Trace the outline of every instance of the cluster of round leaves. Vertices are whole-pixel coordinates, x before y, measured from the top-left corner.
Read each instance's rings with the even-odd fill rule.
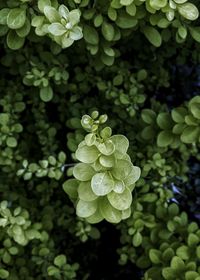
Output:
[[[39,0],[38,5],[39,11],[45,15],[43,16],[37,16],[33,17],[32,22],[32,26],[36,27],[35,31],[38,36],[43,36],[47,34],[58,44],[63,48],[66,48],[72,45],[74,41],[82,38],[82,29],[78,25],[80,18],[80,10],[76,9],[69,11],[67,7],[63,5],[58,6],[58,3],[53,3],[49,0]]]
[[[104,123],[107,119],[107,115],[102,115],[98,118],[98,112],[93,112],[93,118],[88,115],[84,115],[81,122],[83,127],[84,128],[89,131],[84,140],[79,145],[75,153],[76,157],[81,163],[76,164],[73,170],[73,175],[76,179],[71,179],[65,182],[63,186],[64,190],[73,198],[77,197],[76,204],[76,212],[79,217],[86,218],[87,221],[91,223],[98,223],[104,219],[112,223],[119,223],[121,220],[129,217],[131,213],[132,195],[131,193],[135,186],[135,182],[140,178],[140,168],[132,164],[127,152],[129,145],[128,139],[122,135],[112,135],[112,131],[110,127],[99,128],[99,125]]]

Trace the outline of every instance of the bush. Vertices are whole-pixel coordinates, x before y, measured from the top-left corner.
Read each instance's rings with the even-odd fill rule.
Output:
[[[113,279],[142,279],[146,280],[165,279],[200,280],[200,209],[199,182],[200,104],[199,77],[200,47],[199,2],[195,0],[97,0],[93,1],[85,0],[9,0],[0,2],[0,41],[1,47],[0,70],[0,167],[0,229],[0,279],[16,280],[69,279],[94,280]]]

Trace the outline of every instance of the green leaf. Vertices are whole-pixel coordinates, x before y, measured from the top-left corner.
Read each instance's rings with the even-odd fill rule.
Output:
[[[79,182],[75,179],[69,179],[63,183],[63,190],[68,194],[70,198],[75,199],[77,198],[78,194],[77,195],[77,191],[79,184]]]
[[[18,36],[16,32],[14,30],[10,30],[8,33],[6,41],[7,41],[7,44],[9,48],[13,50],[17,50],[21,48],[23,45],[25,41],[25,39]]]
[[[187,127],[183,130],[183,131],[181,135],[181,141],[185,143],[188,143],[189,144],[194,142],[197,141],[197,137],[198,137],[200,132],[200,128],[195,126],[189,126]]]
[[[131,4],[134,0],[120,0],[120,4],[123,5],[127,6]]]
[[[182,107],[178,107],[178,108],[173,109],[171,113],[172,119],[177,123],[184,123],[184,119],[187,114],[187,110],[186,109]]]
[[[173,125],[173,123],[171,119],[171,117],[169,113],[161,112],[163,113],[159,113],[157,117],[157,121],[156,119],[158,125],[162,130],[166,130],[171,129],[172,125]]]
[[[12,148],[17,146],[17,140],[13,137],[8,137],[6,141],[6,143],[8,147],[12,147]]]
[[[173,141],[173,133],[172,135],[171,131],[162,131],[158,134],[157,141],[157,145],[160,147],[166,147],[172,143]]]
[[[87,25],[84,25],[83,32],[83,36],[86,42],[93,45],[98,45],[99,41],[99,36],[95,28],[92,27]]]
[[[129,15],[134,16],[136,15],[137,9],[135,4],[133,3],[127,6],[126,7],[126,11]]]
[[[136,183],[139,179],[141,175],[141,170],[140,168],[136,166],[132,166],[131,172],[129,174],[124,180],[124,182],[127,187]]]
[[[23,27],[20,28],[16,30],[16,32],[18,36],[23,38],[27,36],[29,34],[31,27],[30,22],[27,18],[26,21]]]
[[[10,29],[18,29],[22,27],[25,23],[26,19],[26,11],[23,9],[18,8],[14,8],[13,10],[12,8],[8,14],[7,19],[7,24]]]
[[[171,261],[171,268],[177,271],[182,270],[186,269],[185,268],[185,266],[184,262],[180,257],[174,256]]]
[[[200,241],[199,237],[195,234],[194,233],[190,233],[188,237],[187,242],[190,247],[196,246],[199,242]]]
[[[198,26],[196,27],[189,27],[190,33],[193,39],[200,43],[200,27]]]
[[[79,163],[78,165],[77,163],[73,169],[73,174],[75,178],[81,181],[87,181],[91,180],[94,174],[95,174],[95,170],[88,164],[84,163]]]
[[[185,274],[185,279],[188,280],[196,280],[199,275],[200,277],[199,273],[198,273],[194,271],[187,271]]]
[[[94,214],[86,218],[87,222],[91,223],[92,224],[98,223],[102,221],[104,218],[101,214],[101,213],[98,209]]]
[[[103,196],[107,194],[112,191],[112,190],[114,186],[114,182],[112,178],[108,172],[101,172],[103,173],[98,173],[96,174],[92,177],[91,186],[94,193],[98,196]]]
[[[92,163],[96,161],[99,156],[100,153],[99,152],[95,145],[88,147],[87,145],[81,146],[79,144],[79,146],[75,154],[76,158],[80,161],[84,163]]]
[[[39,0],[38,2],[38,6],[39,10],[43,13],[44,12],[44,8],[47,6],[51,6],[51,0]]]
[[[142,201],[145,202],[151,203],[157,200],[157,198],[158,198],[156,194],[152,193],[146,193],[148,194],[143,194],[141,198]]]
[[[92,215],[96,212],[97,208],[97,200],[91,201],[86,201],[88,202],[81,200],[79,200],[76,207],[76,213],[79,217],[86,218]]]
[[[44,87],[40,89],[40,96],[41,100],[45,102],[50,102],[48,101],[52,100],[53,96],[53,91],[51,87],[52,86],[46,86],[48,87]]]
[[[101,155],[99,159],[99,162],[102,166],[106,168],[110,168],[114,166],[115,162],[115,160],[114,156],[110,155],[112,156],[109,156]]]
[[[52,23],[48,26],[48,30],[52,35],[57,36],[61,36],[68,31],[67,30],[61,23]]]
[[[156,114],[153,110],[149,109],[143,109],[141,113],[141,117],[144,122],[148,124],[150,124],[154,123],[154,122],[156,118]]]
[[[168,248],[163,252],[162,257],[162,259],[166,262],[168,262],[172,259],[175,254],[173,249],[172,248]]]
[[[108,156],[113,154],[115,150],[115,145],[114,145],[112,140],[107,140],[103,143],[98,144],[98,146],[97,147],[100,152],[104,155]]]
[[[149,253],[149,257],[151,261],[153,264],[157,264],[161,263],[161,252],[159,250],[155,249],[150,249]]]
[[[200,120],[200,103],[192,103],[190,107],[190,108],[192,114],[196,119]]]
[[[85,138],[86,145],[91,146],[95,144],[96,139],[96,135],[94,133],[90,133],[86,135]]]
[[[132,28],[136,26],[138,22],[138,20],[133,17],[125,12],[126,11],[120,10],[118,14],[117,19],[115,22],[117,25],[118,26],[123,29]]]
[[[51,23],[55,23],[60,21],[61,19],[60,15],[59,14],[56,10],[56,9],[50,6],[45,6],[44,9],[44,13],[46,17],[49,21]]]
[[[110,139],[114,145],[115,147],[115,154],[118,158],[122,158],[127,152],[129,146],[129,142],[127,138],[123,135],[114,135],[110,137]]]
[[[174,280],[175,270],[169,267],[164,268],[162,270],[162,274],[164,278],[165,279],[170,280]]]
[[[160,47],[162,43],[162,38],[159,32],[153,27],[149,26],[145,26],[142,30],[145,36],[151,44],[155,46],[156,47]]]
[[[132,202],[132,196],[130,190],[126,188],[122,193],[117,193],[113,191],[108,194],[108,196],[107,196],[110,203],[113,207],[119,210],[125,210],[129,208]]]
[[[2,268],[0,268],[0,278],[3,279],[7,279],[9,276],[9,272],[6,270]]]
[[[113,223],[119,223],[121,220],[121,215],[122,217],[121,211],[118,210],[112,207],[109,202],[107,198],[105,196],[100,202],[100,208],[101,214],[108,222]]]
[[[65,265],[67,260],[65,255],[61,254],[62,255],[58,255],[54,260],[54,265],[58,266],[60,268],[64,265]]]
[[[189,252],[189,248],[187,246],[183,245],[181,246],[178,248],[177,248],[176,252],[177,256],[184,260],[188,260],[190,256]]]
[[[196,20],[199,16],[199,12],[197,8],[194,4],[190,3],[184,3],[184,4],[177,6],[178,12],[185,18],[189,20]]]
[[[78,188],[78,194],[80,199],[84,201],[92,201],[96,199],[97,197],[92,190],[91,185],[91,181],[87,181],[89,182],[81,182]]]
[[[10,9],[8,8],[4,8],[0,10],[0,25],[7,25],[7,17],[10,11]]]
[[[115,180],[114,183],[113,191],[116,193],[120,194],[123,193],[124,189],[125,191],[125,186],[124,182],[119,180]]]
[[[111,26],[113,25],[104,21],[101,28],[102,33],[104,37],[107,41],[112,41],[115,35],[115,31],[113,26]]]
[[[69,13],[69,21],[72,25],[73,26],[74,26],[79,23],[80,19],[80,13],[79,9],[73,9],[75,10],[71,10]]]
[[[136,233],[133,237],[132,244],[133,242],[133,246],[137,247],[141,245],[142,243],[142,236],[140,232],[136,232]]]
[[[112,170],[112,175],[118,180],[122,180],[122,181],[128,177],[132,171],[132,163],[127,160],[117,160],[117,162],[115,166]]]

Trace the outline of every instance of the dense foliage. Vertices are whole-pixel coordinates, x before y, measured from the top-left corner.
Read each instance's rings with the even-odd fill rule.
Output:
[[[57,0],[9,0],[0,2],[0,43],[1,47],[0,68],[0,231],[0,279],[16,280],[69,279],[85,280],[136,279],[153,280],[157,279],[200,280],[200,209],[199,172],[200,114],[199,65],[200,39],[199,2],[195,0]]]

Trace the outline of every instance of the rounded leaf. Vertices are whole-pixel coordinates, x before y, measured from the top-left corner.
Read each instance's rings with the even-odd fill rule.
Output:
[[[95,173],[95,171],[89,164],[83,163],[79,163],[78,165],[77,163],[73,169],[73,174],[75,178],[81,181],[87,181],[91,180],[91,179]]]
[[[10,29],[18,29],[22,27],[25,23],[26,19],[26,13],[25,9],[18,8],[14,8],[13,10],[12,8],[8,14],[7,19],[7,24]]]
[[[155,46],[156,47],[160,47],[162,43],[162,38],[159,32],[155,28],[150,26],[147,26],[142,29],[142,30],[145,36],[151,44]]]
[[[111,206],[111,205],[106,197],[104,198],[100,201],[100,210],[101,214],[108,222],[113,223],[118,223],[120,222],[122,218],[122,214],[121,211],[118,210]]]
[[[190,3],[185,3],[183,4],[178,6],[177,8],[179,13],[185,18],[189,20],[196,20],[199,16],[199,12],[197,8],[194,4]]]
[[[92,163],[96,161],[100,153],[99,152],[95,145],[91,146],[83,145],[85,146],[79,146],[75,154],[76,158],[80,161],[84,163]]]
[[[92,201],[96,199],[97,197],[92,190],[91,185],[91,181],[87,181],[89,182],[81,182],[78,188],[78,194],[80,199],[84,201]]]
[[[79,200],[76,207],[76,213],[79,217],[86,218],[92,215],[96,212],[98,204],[97,205],[97,200],[91,201],[86,201],[88,202],[81,200]]]
[[[126,188],[123,192],[124,193],[117,193],[113,191],[108,194],[108,196],[107,196],[110,203],[113,207],[119,210],[125,210],[129,208],[132,202],[132,196],[130,190]]]
[[[96,174],[92,177],[91,186],[94,193],[98,196],[103,196],[107,194],[112,191],[112,190],[114,186],[114,182],[112,178],[108,172],[101,172],[103,173],[98,173]]]

